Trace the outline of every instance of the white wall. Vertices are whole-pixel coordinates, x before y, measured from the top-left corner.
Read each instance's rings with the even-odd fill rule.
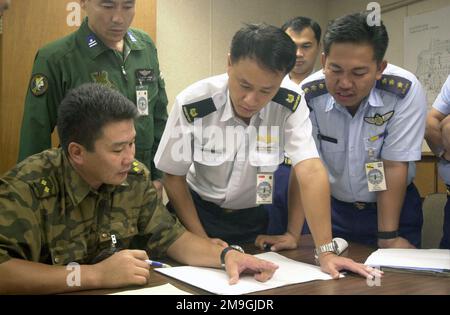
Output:
[[[436,10],[445,7],[450,6],[450,0],[426,0],[410,5],[382,14],[382,19],[387,28],[390,40],[386,56],[386,58],[389,62],[403,67],[404,51],[408,47],[404,47],[404,18],[408,16],[416,15]],[[329,0],[328,15],[328,19],[332,19],[351,12],[356,12],[364,10],[367,4],[372,1],[350,0]],[[398,0],[378,0],[377,2],[382,6],[398,2]]]
[[[357,0],[200,0],[157,0],[157,43],[161,68],[165,76],[170,108],[176,95],[189,85],[200,79],[225,72],[226,68],[226,57],[233,34],[246,22],[264,22],[275,25],[281,26],[285,20],[298,15],[308,16],[316,20],[325,32],[327,21],[345,14],[364,10],[370,1]],[[382,18],[389,32],[390,42],[386,56],[389,62],[403,66],[403,21],[406,16],[415,15],[439,9],[450,5],[450,0],[427,0],[385,13]],[[398,2],[400,0],[378,0],[381,6]]]
[[[161,68],[165,77],[170,109],[176,95],[189,85],[200,79],[225,72],[227,56],[232,35],[247,22],[253,23],[260,22],[281,26],[288,18],[300,15],[308,16],[316,20],[323,28],[326,24],[327,18],[326,8],[327,0],[178,0],[158,0],[157,15],[157,43]]]

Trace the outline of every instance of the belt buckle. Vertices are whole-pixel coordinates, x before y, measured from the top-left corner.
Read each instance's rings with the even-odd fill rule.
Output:
[[[235,210],[231,209],[223,209],[223,210],[225,214],[229,214],[233,212]]]
[[[354,205],[358,210],[362,210],[365,209],[366,205],[365,203],[361,202],[355,202]]]

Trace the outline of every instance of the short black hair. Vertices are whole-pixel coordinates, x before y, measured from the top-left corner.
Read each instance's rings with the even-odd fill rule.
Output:
[[[289,28],[290,29],[296,33],[301,33],[304,29],[309,28],[313,29],[314,35],[314,36],[318,44],[320,43],[322,31],[320,25],[315,21],[310,18],[302,16],[298,16],[289,20],[282,25],[281,29],[286,32]]]
[[[289,36],[283,31],[280,28],[262,23],[263,24],[247,24],[236,33],[232,39],[230,53],[231,62],[233,63],[245,58],[252,58],[262,66],[274,72],[282,72],[286,74],[290,72],[295,65],[296,57],[296,46]]]
[[[368,44],[373,47],[374,54],[374,58],[378,63],[382,62],[388,46],[389,40],[387,31],[382,21],[381,20],[379,26],[376,25],[372,26],[368,24],[368,15],[373,11],[368,11],[346,15],[330,22],[327,30],[324,36],[323,43],[325,56],[329,54],[332,43],[347,43]]]
[[[68,154],[68,147],[71,142],[75,142],[84,146],[90,152],[94,152],[94,144],[97,139],[101,137],[103,128],[108,123],[138,118],[138,112],[135,105],[119,92],[100,84],[92,83],[87,83],[69,91],[59,106],[58,110],[57,127],[61,145],[66,154]]]

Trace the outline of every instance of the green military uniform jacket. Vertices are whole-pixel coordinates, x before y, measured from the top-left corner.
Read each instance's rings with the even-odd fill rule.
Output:
[[[96,192],[74,170],[61,149],[51,149],[28,158],[3,176],[0,180],[0,264],[12,258],[57,265],[66,265],[71,262],[83,264],[98,262],[120,249],[136,248],[146,250],[151,258],[163,255],[167,249],[185,230],[178,220],[163,206],[149,179],[149,173],[143,164],[136,161],[125,182],[121,186],[102,185]],[[113,247],[113,237],[116,241]]]
[[[30,84],[26,98],[21,133],[19,155],[19,161],[51,147],[51,136],[57,121],[57,110],[58,106],[68,91],[84,83],[97,82],[118,90],[136,104],[136,87],[142,85],[147,92],[149,116],[139,116],[135,125],[137,134],[136,143],[136,159],[144,163],[151,171],[152,179],[161,178],[161,173],[154,167],[153,158],[155,154],[167,120],[167,96],[165,90],[165,84],[160,72],[156,48],[150,37],[143,32],[135,29],[130,29],[124,40],[124,56],[108,47],[90,30],[86,18],[77,31],[63,38],[49,44],[39,50],[35,58]]]

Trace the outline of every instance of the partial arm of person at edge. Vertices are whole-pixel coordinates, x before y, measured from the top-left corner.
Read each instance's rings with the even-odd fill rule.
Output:
[[[434,108],[432,108],[429,112],[427,116],[426,121],[425,138],[430,148],[437,157],[443,148],[443,142],[441,130],[441,123],[446,116]]]
[[[330,205],[330,193],[327,170],[319,158],[314,158],[300,162],[293,167],[294,172],[291,173],[289,196],[289,206],[293,208],[289,210],[289,217],[288,230],[286,234],[293,234],[289,238],[296,241],[290,241],[282,240],[275,248],[278,250],[298,247],[298,242],[300,238],[301,228],[304,222],[305,216],[316,247],[332,242],[331,214]],[[354,261],[345,257],[341,257],[331,252],[327,252],[319,255],[319,260],[321,268],[324,272],[328,273],[335,279],[339,279],[339,270],[348,270],[356,273],[368,278],[378,277],[383,274],[377,270]],[[259,239],[260,242],[269,242],[274,239],[270,236],[266,236]]]
[[[402,162],[383,160],[384,164],[387,190],[383,191],[377,193],[378,223],[378,232],[386,232],[397,231],[399,227],[400,214],[402,209],[406,192],[407,184],[408,162]],[[415,248],[409,241],[399,236],[392,239],[378,239],[378,245],[381,248]]]
[[[217,238],[209,238],[200,221],[197,210],[191,196],[186,179],[186,176],[178,176],[165,173],[163,179],[164,188],[165,188],[169,199],[178,217],[183,225],[191,232],[201,237],[209,239],[213,242],[223,247],[228,247],[227,243]]]
[[[108,258],[94,265],[80,265],[80,283],[70,286],[67,279],[71,277],[72,269],[68,269],[64,266],[55,266],[13,258],[0,264],[0,294],[50,294],[97,289],[108,289],[124,287],[134,285],[146,285],[150,278],[149,266],[145,261],[148,257],[146,251],[140,250],[123,250],[114,254]],[[222,247],[192,233],[186,231],[169,247],[167,252],[168,256],[183,264],[221,268],[220,257]],[[225,268],[228,275],[230,285],[238,282],[239,276],[243,271],[252,273],[257,281],[265,282],[270,279],[278,267],[277,265],[237,251],[232,250],[227,252],[225,256]]]

